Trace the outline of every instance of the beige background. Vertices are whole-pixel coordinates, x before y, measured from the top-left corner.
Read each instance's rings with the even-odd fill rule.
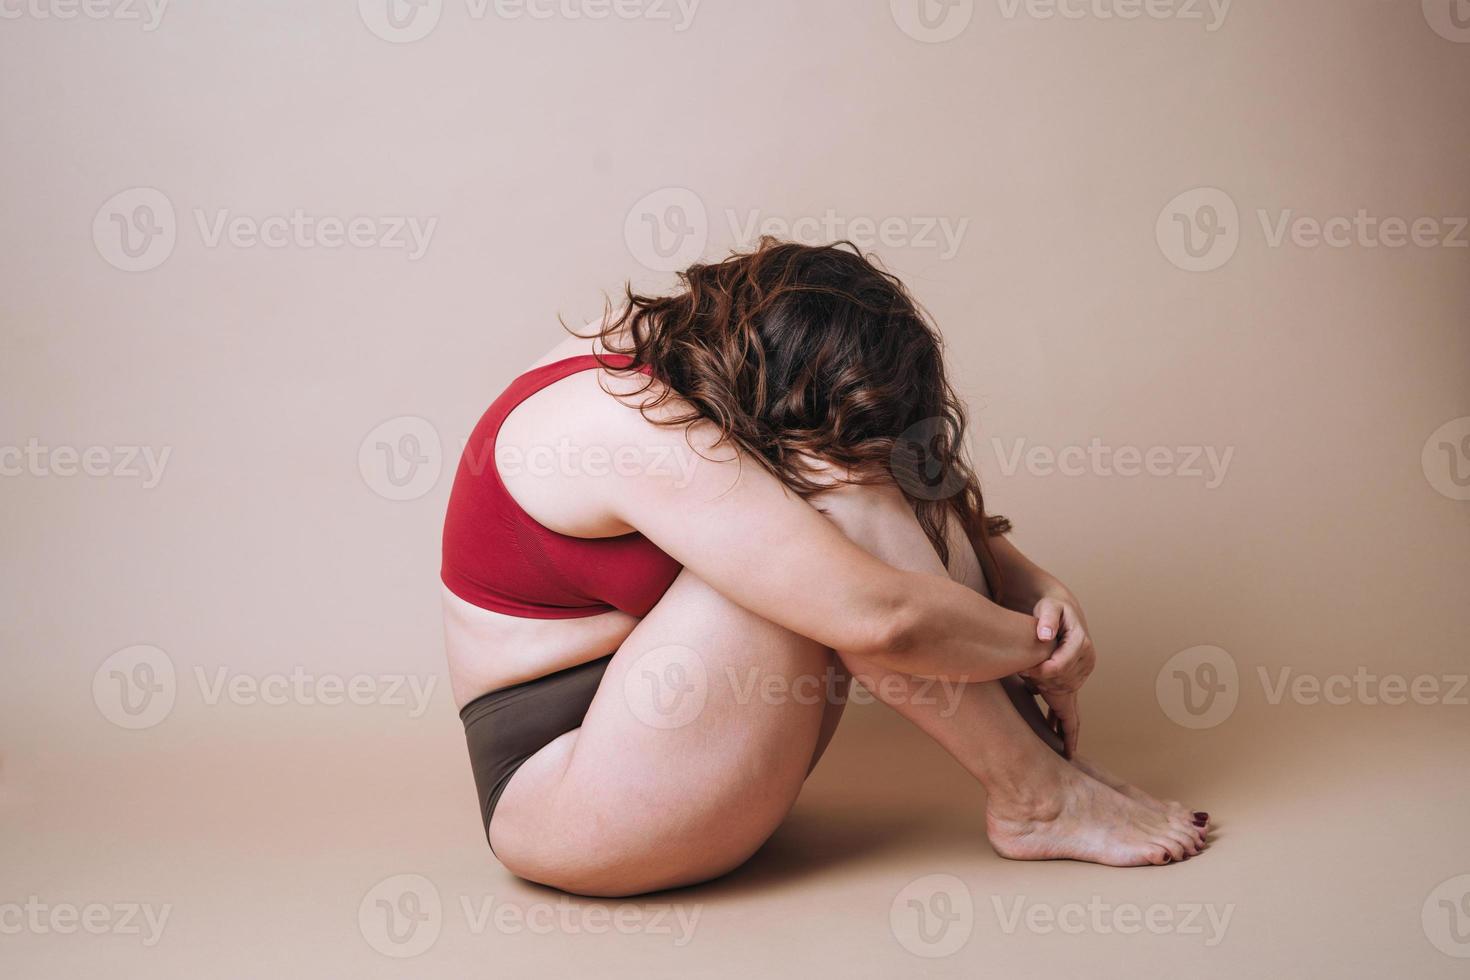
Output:
[[[4,457],[0,835],[0,960],[14,975],[523,975],[533,969],[605,973],[1086,976],[1460,976],[1470,949],[1467,846],[1466,695],[1470,512],[1452,477],[1469,471],[1470,293],[1463,216],[1470,214],[1470,29],[1455,29],[1449,0],[1239,0],[1224,12],[1184,0],[1148,9],[1203,17],[1100,17],[1128,3],[1071,3],[1075,20],[1004,0],[961,1],[927,31],[908,0],[704,0],[686,26],[671,1],[634,17],[510,16],[447,0],[395,35],[378,3],[177,3],[152,28],[147,8],[103,3],[70,20],[66,0],[35,0],[0,23],[0,269],[0,446],[45,453]],[[1073,586],[1086,604],[1104,661],[1085,699],[1088,747],[1129,776],[1211,810],[1223,828],[1209,854],[1178,868],[1136,872],[999,862],[980,836],[980,794],[936,748],[876,707],[854,710],[789,825],[746,871],[716,885],[647,901],[701,914],[691,939],[491,926],[477,933],[458,903],[491,897],[523,912],[557,896],[510,880],[484,850],[441,660],[436,581],[439,528],[457,445],[499,388],[623,280],[667,284],[651,239],[717,258],[764,222],[821,238],[829,213],[837,236],[887,228],[874,251],[912,286],[946,333],[955,380],[977,412],[975,447],[993,507],[1015,519],[1019,543]],[[1225,936],[1003,928],[991,900],[1059,908],[1075,903],[1232,907]],[[390,675],[433,686],[427,708],[208,698],[218,677],[263,680],[298,668],[313,680]],[[1089,445],[1231,452],[1224,479],[1009,468],[1005,452]],[[422,256],[379,245],[210,243],[221,213],[250,225],[298,211],[317,220],[367,219],[370,239],[402,216],[435,223]],[[375,884],[398,873],[426,876],[444,901],[438,942],[412,960],[382,956],[370,939]],[[162,939],[8,929],[5,904],[169,904]],[[973,934],[950,956],[925,956],[901,925],[907,885],[930,874],[953,874],[974,897]],[[1460,247],[1270,244],[1285,215],[1425,219]],[[1237,672],[1234,713],[1181,726],[1171,656],[1217,646]],[[119,727],[109,656],[142,643],[175,701],[149,728]],[[1268,696],[1267,678],[1372,674],[1339,705]],[[1223,234],[1190,272],[1174,215],[1204,223],[1213,187]],[[1431,678],[1432,704],[1365,703],[1387,674]],[[400,494],[377,447],[417,436],[424,459]],[[128,260],[115,220],[171,227],[173,232]],[[127,473],[128,446],[170,455],[156,487]],[[91,446],[106,476],[59,475]],[[571,903],[574,928],[616,903]]]

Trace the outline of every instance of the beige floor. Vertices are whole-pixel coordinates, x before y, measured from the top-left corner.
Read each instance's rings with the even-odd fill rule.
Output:
[[[1450,914],[1431,893],[1442,881],[1470,872],[1465,708],[1257,707],[1208,732],[1185,732],[1156,713],[1093,711],[1091,747],[1139,782],[1211,809],[1221,827],[1209,852],[1181,866],[1119,871],[1072,863],[1018,864],[995,858],[980,832],[981,793],[943,753],[878,707],[854,708],[787,825],[747,867],[718,883],[632,902],[571,900],[512,879],[493,862],[478,836],[456,720],[440,699],[418,722],[386,709],[243,709],[196,724],[186,705],[154,730],[11,748],[4,773],[1,903],[142,905],[171,906],[157,943],[146,947],[147,924],[135,935],[42,932],[31,927],[0,936],[0,973],[15,977],[646,976],[1349,977],[1453,977],[1470,967],[1432,945],[1420,913]],[[382,898],[409,912],[401,893],[428,881],[441,904],[437,918],[424,891],[420,930],[386,938]],[[927,932],[917,932],[916,908],[927,908]]]

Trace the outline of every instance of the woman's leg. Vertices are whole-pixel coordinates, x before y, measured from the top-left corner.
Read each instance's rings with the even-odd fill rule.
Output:
[[[713,878],[743,863],[783,821],[837,716],[819,683],[830,675],[834,659],[828,649],[744,611],[686,569],[612,658],[582,727],[561,737],[530,758],[511,779],[494,814],[489,835],[498,858],[515,874],[572,892],[608,896],[643,893]]]
[[[934,697],[935,684],[899,673],[882,665],[842,653],[843,663],[860,683],[935,739],[987,787],[987,825],[993,846],[1004,856],[1019,858],[1072,858],[1114,865],[1165,863],[1198,853],[1205,836],[1185,807],[1172,810],[1154,800],[1155,807],[1112,788],[1084,769],[1062,760],[1055,736],[1048,733],[1034,703],[1023,691],[1006,689],[1014,680],[959,685],[942,698]],[[819,501],[825,512],[856,540],[889,564],[914,571],[947,574],[902,497],[896,491],[873,488],[842,488]],[[961,535],[950,534],[951,577],[984,591],[977,561]]]
[[[582,727],[554,741],[524,764],[506,787],[490,828],[496,855],[516,874],[573,892],[601,895],[628,895],[707,880],[736,867],[762,844],[790,811],[806,775],[835,724],[838,707],[827,697],[833,654],[731,603],[686,570],[615,654]],[[922,682],[869,662],[844,657],[845,667],[868,680],[873,692],[936,739],[988,787],[987,822],[997,851],[1011,857],[1071,857],[1113,864],[1163,863],[1193,852],[1198,836],[1089,778],[1059,758],[1022,719],[999,682],[964,685],[955,706],[918,695]],[[946,574],[897,491],[844,487],[821,500],[824,510],[851,538],[894,565]]]

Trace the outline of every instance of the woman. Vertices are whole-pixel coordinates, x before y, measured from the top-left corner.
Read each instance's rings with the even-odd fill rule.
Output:
[[[707,880],[741,865],[782,822],[837,726],[851,677],[935,739],[987,788],[986,829],[997,853],[1015,859],[1071,858],[1118,866],[1171,863],[1204,847],[1208,815],[1156,800],[1078,757],[1078,692],[1095,659],[1076,598],[1004,539],[1005,519],[986,515],[977,481],[962,455],[963,410],[946,379],[939,338],[899,281],[844,246],[811,247],[765,240],[754,252],[686,270],[673,297],[635,295],[585,335],[573,334],[512,384],[489,409],[468,441],[448,506],[442,574],[451,680],[465,727],[489,844],[512,873],[575,893],[618,897]],[[935,679],[959,686],[957,700],[924,697]],[[1050,707],[1042,719],[1032,691]]]

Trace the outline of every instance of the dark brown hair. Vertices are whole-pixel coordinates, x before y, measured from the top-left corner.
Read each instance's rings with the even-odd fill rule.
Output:
[[[988,574],[995,574],[985,537],[1010,530],[1005,518],[985,515],[980,485],[963,451],[966,414],[943,369],[941,337],[899,279],[863,256],[850,241],[814,247],[766,238],[754,249],[714,264],[695,264],[678,275],[683,288],[668,296],[645,296],[625,285],[625,306],[615,317],[610,299],[602,328],[594,332],[607,352],[631,356],[629,371],[645,367],[668,388],[641,404],[644,411],[668,401],[670,390],[689,403],[691,411],[660,419],[662,425],[687,425],[702,418],[716,425],[722,439],[750,455],[803,498],[827,487],[810,468],[813,458],[847,469],[850,483],[897,482],[942,560],[949,561],[944,518],[952,511],[977,545]]]

